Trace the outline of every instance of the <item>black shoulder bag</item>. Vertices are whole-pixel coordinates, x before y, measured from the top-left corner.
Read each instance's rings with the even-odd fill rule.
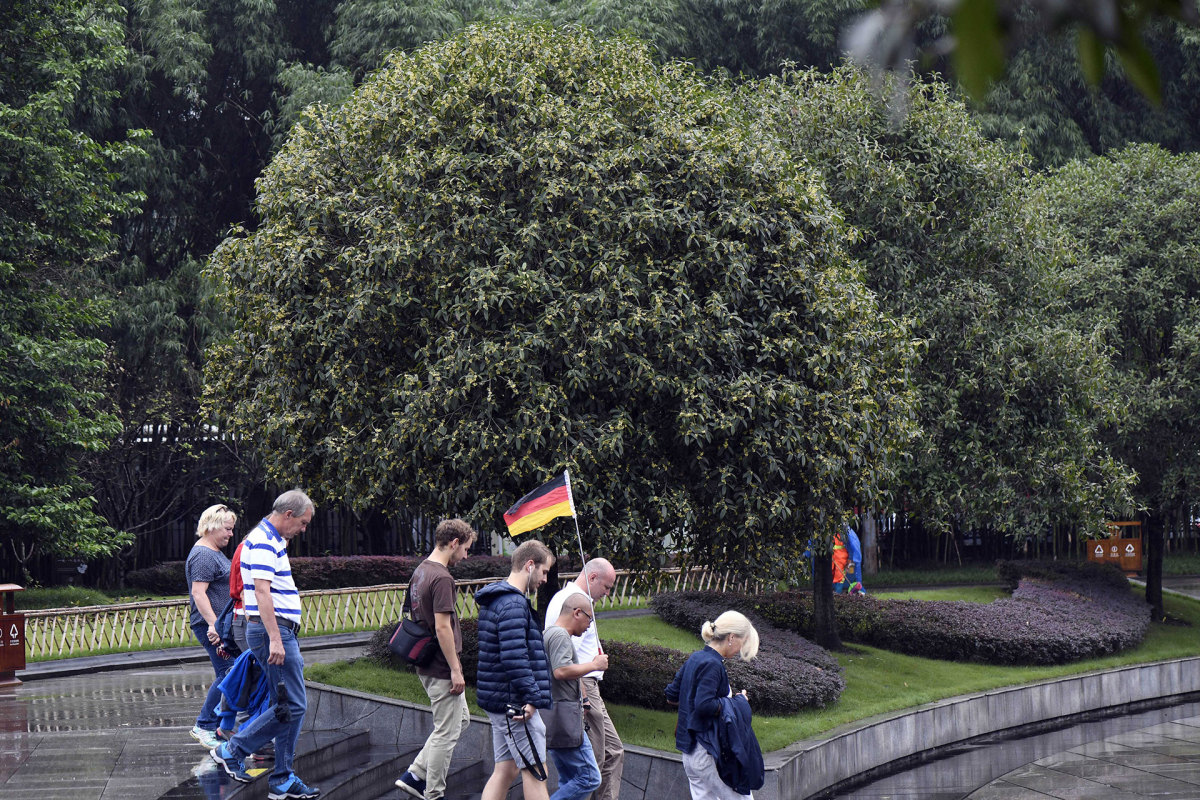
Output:
[[[401,620],[388,644],[389,649],[403,661],[413,666],[424,667],[431,663],[440,647],[436,638],[424,623],[412,618],[411,596],[412,586],[411,581],[409,587],[406,591]]]

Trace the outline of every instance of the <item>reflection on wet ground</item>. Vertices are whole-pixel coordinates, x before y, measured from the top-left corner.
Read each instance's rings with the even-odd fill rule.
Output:
[[[198,775],[213,798],[225,796],[227,779],[189,734],[213,673],[207,662],[153,668],[92,673],[78,676],[32,680],[14,688],[0,691],[0,800],[153,800],[192,775]],[[341,660],[358,654],[362,648],[305,652],[306,662]]]

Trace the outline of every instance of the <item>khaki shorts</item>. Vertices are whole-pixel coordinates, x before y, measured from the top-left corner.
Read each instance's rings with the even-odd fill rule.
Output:
[[[513,760],[520,769],[525,769],[527,764],[546,764],[546,728],[544,722],[536,711],[532,718],[525,720],[509,720],[505,714],[487,711],[492,728],[492,737],[495,762]],[[531,743],[538,753],[535,760]]]

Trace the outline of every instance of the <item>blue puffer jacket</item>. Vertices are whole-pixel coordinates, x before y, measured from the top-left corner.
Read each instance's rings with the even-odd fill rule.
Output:
[[[550,672],[540,628],[536,625],[529,602],[521,591],[506,581],[488,585],[476,592],[475,598],[479,606],[478,625],[478,639],[477,702],[481,708],[494,713],[504,713],[507,704],[530,704],[537,708],[551,707]]]

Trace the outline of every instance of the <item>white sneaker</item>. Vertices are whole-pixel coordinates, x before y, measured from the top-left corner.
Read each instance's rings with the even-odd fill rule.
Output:
[[[219,745],[221,741],[216,735],[215,731],[210,731],[195,726],[190,730],[190,735],[209,751]]]

